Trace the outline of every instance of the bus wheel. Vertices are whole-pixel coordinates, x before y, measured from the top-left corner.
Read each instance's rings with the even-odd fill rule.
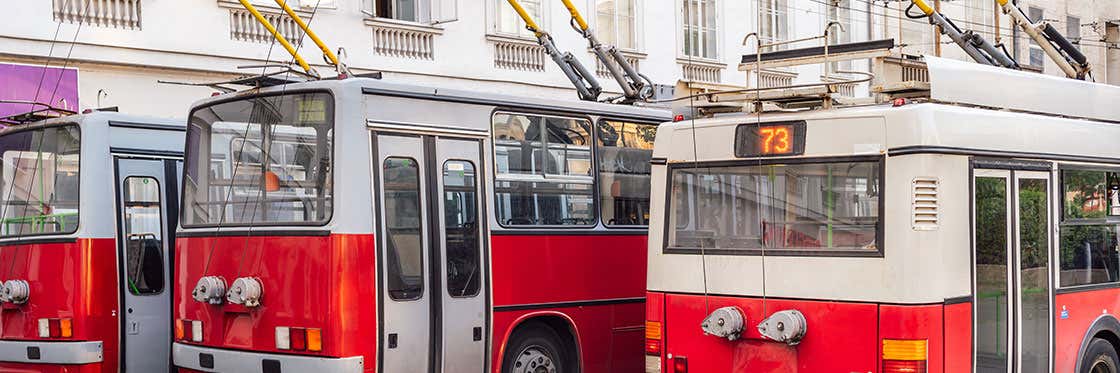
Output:
[[[1119,365],[1120,367],[1120,358],[1111,343],[1103,339],[1094,338],[1091,342],[1087,350],[1082,363],[1084,373],[1120,373]]]
[[[565,350],[559,336],[555,331],[545,325],[533,323],[522,328],[514,334],[509,343],[508,351],[503,360],[503,373],[568,373],[568,361],[565,355]]]

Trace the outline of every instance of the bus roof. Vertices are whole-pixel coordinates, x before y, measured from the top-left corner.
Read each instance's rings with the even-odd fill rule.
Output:
[[[656,121],[668,121],[672,116],[668,108],[639,106],[570,100],[565,100],[511,95],[424,85],[393,83],[378,79],[356,77],[343,80],[324,80],[289,84],[249,90],[203,99],[195,103],[192,108],[255,94],[272,94],[313,90],[329,90],[335,93],[371,94],[429,100],[517,108],[619,116]]]

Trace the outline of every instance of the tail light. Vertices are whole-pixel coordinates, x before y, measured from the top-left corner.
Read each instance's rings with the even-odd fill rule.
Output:
[[[203,342],[203,325],[202,321],[196,320],[191,320],[177,319],[175,323],[174,330],[176,340],[187,341],[198,343]]]
[[[688,365],[687,358],[683,356],[677,356],[672,359],[673,369],[673,373],[688,373]]]
[[[43,318],[37,320],[38,325],[38,334],[40,338],[73,338],[73,322],[71,318],[51,319]]]
[[[883,373],[927,373],[928,347],[928,342],[925,340],[902,340],[884,339],[882,342]]]
[[[662,326],[660,322],[656,321],[646,321],[645,328],[645,354],[659,356],[661,355],[662,339]]]
[[[277,327],[275,330],[276,348],[280,350],[305,351],[317,352],[322,351],[322,340],[321,329],[309,328]]]

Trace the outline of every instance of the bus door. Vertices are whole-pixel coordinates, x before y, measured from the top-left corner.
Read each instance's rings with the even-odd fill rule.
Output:
[[[120,352],[122,372],[167,372],[170,366],[171,320],[170,262],[172,246],[170,241],[175,221],[173,207],[177,200],[176,183],[179,161],[129,158],[116,158],[117,183],[118,231],[117,236],[122,300],[121,309],[121,321],[122,343]]]
[[[485,369],[487,344],[486,261],[483,257],[486,233],[481,190],[481,140],[434,136],[404,135],[379,133],[372,136],[376,151],[378,215],[379,276],[381,329],[379,347],[382,367],[377,371],[448,372],[479,372]]]
[[[1051,371],[1052,332],[1051,317],[1052,304],[1051,257],[1050,253],[1052,204],[1050,174],[1036,165],[1028,170],[1011,167],[1007,169],[975,169],[973,183],[974,241],[974,285],[973,304],[975,336],[974,346],[976,373],[1042,373]]]

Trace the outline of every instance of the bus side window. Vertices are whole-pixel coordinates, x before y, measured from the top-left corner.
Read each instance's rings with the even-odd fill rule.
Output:
[[[1061,171],[1061,176],[1064,201],[1064,210],[1060,226],[1060,286],[1072,286],[1120,282],[1120,221],[1120,172],[1115,171],[1068,169]]]
[[[569,225],[589,226],[595,224],[596,214],[594,206],[591,158],[591,125],[587,120],[550,116],[496,113],[492,120],[495,167],[496,214],[499,222],[504,226]]]
[[[159,183],[152,177],[127,177],[123,183],[124,233],[124,242],[129,291],[135,295],[159,294],[163,291],[164,283],[162,232],[162,216]]]
[[[657,125],[628,122],[601,120],[597,126],[597,152],[599,180],[601,217],[607,226],[624,225],[648,225],[650,202],[650,165]]]

